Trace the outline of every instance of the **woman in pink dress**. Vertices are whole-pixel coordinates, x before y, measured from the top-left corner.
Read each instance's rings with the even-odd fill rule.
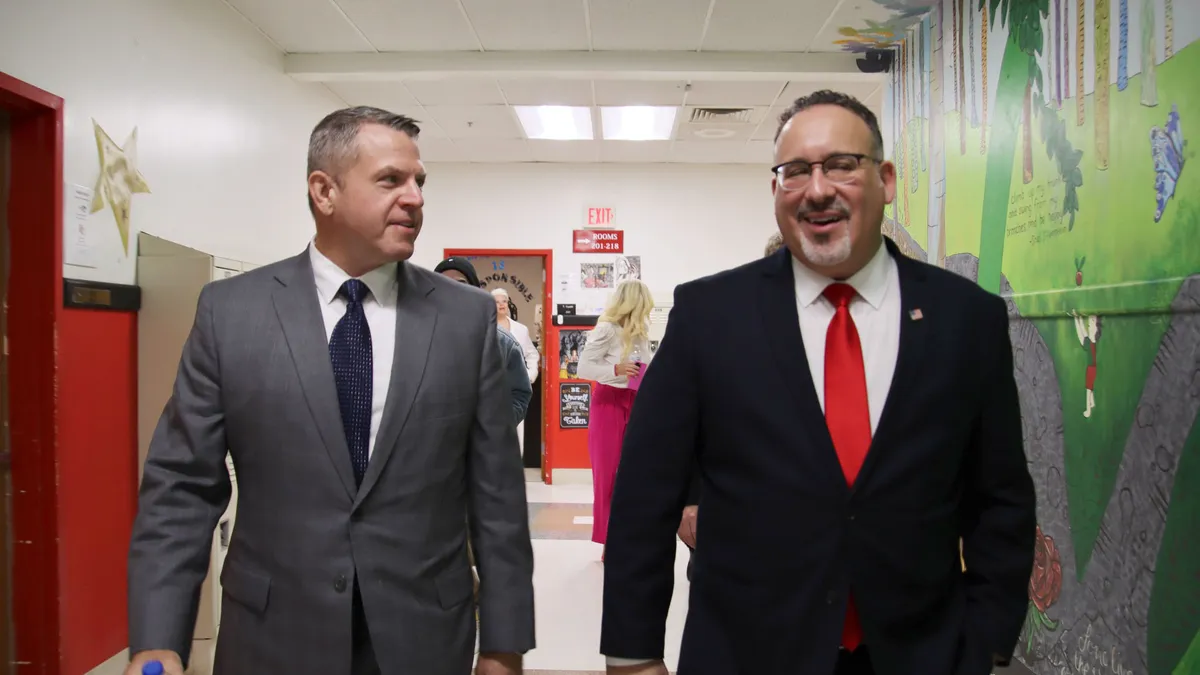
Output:
[[[649,317],[653,306],[653,299],[647,286],[639,280],[629,280],[620,284],[609,301],[608,306],[589,335],[578,365],[579,378],[594,380],[588,429],[588,446],[593,476],[594,500],[592,541],[602,544],[606,542],[610,505],[623,438],[636,391],[643,372],[651,357],[648,338]]]

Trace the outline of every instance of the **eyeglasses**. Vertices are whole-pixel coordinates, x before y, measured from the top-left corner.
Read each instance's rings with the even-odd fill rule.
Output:
[[[819,165],[825,178],[831,182],[841,184],[851,183],[859,176],[863,161],[879,162],[879,159],[864,154],[843,153],[830,156],[819,162],[809,162],[801,160],[794,160],[772,167],[772,173],[776,175],[778,186],[785,191],[793,191],[805,188],[811,180],[813,168]]]

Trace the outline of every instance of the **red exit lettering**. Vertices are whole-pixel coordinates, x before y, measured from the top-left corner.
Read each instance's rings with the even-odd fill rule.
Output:
[[[613,209],[606,207],[588,207],[587,222],[588,226],[598,226],[611,225],[613,222]]]

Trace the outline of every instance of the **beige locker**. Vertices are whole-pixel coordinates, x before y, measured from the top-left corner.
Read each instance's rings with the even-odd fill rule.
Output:
[[[141,287],[142,301],[138,319],[138,411],[139,481],[152,434],[171,392],[183,345],[192,327],[196,305],[202,288],[209,282],[231,277],[258,266],[214,256],[144,233],[140,233],[136,283]],[[194,636],[196,640],[215,640],[220,618],[221,591],[219,578],[234,526],[237,501],[236,475],[231,457],[227,455],[226,462],[233,488],[229,506],[214,531],[209,573],[204,582]]]

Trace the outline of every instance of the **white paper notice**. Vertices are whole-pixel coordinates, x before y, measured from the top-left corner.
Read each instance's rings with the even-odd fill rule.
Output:
[[[64,210],[64,264],[90,268],[97,267],[95,247],[90,236],[89,218],[93,193],[91,189],[82,186],[67,184],[64,191],[66,204]]]

